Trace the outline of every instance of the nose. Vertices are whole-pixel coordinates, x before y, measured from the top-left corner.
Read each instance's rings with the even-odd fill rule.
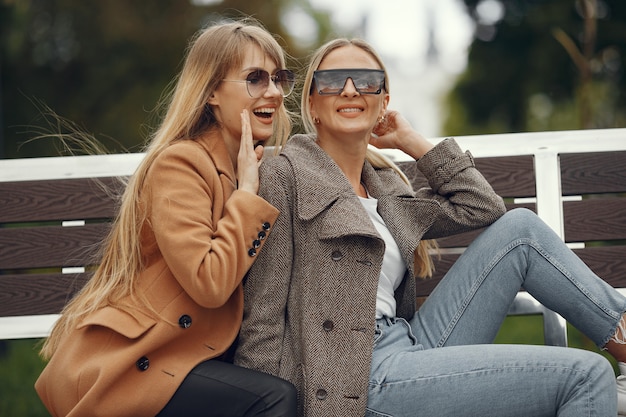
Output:
[[[349,97],[358,95],[359,93],[354,84],[351,78],[347,78],[341,93],[341,95]]]
[[[270,79],[269,82],[268,87],[265,92],[264,96],[273,97],[279,96],[283,98],[283,94],[274,81]]]

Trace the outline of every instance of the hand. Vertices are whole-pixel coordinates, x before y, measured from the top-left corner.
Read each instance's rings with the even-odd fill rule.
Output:
[[[398,149],[410,155],[415,159],[418,159],[434,146],[429,142],[420,134],[414,130],[406,119],[401,114],[396,111],[387,111],[381,121],[374,127],[372,136],[370,140],[370,144],[379,149]]]
[[[237,171],[238,189],[248,191],[257,194],[259,187],[259,180],[258,169],[264,150],[263,146],[258,146],[254,148],[248,110],[243,110],[241,114],[242,131],[237,162]]]

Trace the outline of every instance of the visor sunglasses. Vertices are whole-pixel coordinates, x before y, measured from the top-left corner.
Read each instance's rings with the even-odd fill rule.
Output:
[[[256,69],[248,74],[245,80],[238,80],[224,79],[221,81],[234,82],[245,82],[246,84],[248,94],[253,98],[258,98],[264,95],[268,88],[270,80],[273,81],[276,87],[281,93],[283,97],[288,96],[293,90],[295,82],[295,75],[292,71],[285,69],[278,70],[274,75],[270,75],[267,71],[260,69]]]
[[[339,95],[343,90],[348,79],[351,79],[357,91],[361,94],[380,94],[385,88],[385,71],[378,69],[332,69],[328,70],[318,70],[314,72],[313,77],[315,90],[320,95]],[[311,93],[314,90],[312,85]]]

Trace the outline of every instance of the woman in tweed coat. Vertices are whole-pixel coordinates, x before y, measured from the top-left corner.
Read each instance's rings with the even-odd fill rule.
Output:
[[[580,328],[601,347],[614,335],[626,306],[626,300],[587,269],[547,226],[528,210],[515,210],[506,214],[504,204],[474,166],[471,154],[462,152],[452,138],[434,146],[416,133],[398,113],[387,110],[389,83],[380,59],[366,42],[341,39],[326,44],[314,55],[305,80],[302,101],[303,122],[311,134],[293,136],[279,155],[261,165],[261,195],[281,210],[266,248],[248,274],[244,284],[245,305],[236,363],[286,378],[299,389],[299,415],[308,417],[417,416],[616,416],[615,376],[608,361],[594,352],[543,346],[508,346],[491,344],[514,296],[521,286]],[[428,275],[432,268],[426,253],[430,239],[445,236],[490,225],[461,257],[419,311],[415,312],[415,278]],[[415,158],[430,187],[413,192],[393,165],[368,149],[368,145],[399,149]]]
[[[293,88],[293,75],[286,70],[282,49],[271,34],[253,22],[217,23],[202,31],[193,40],[164,119],[124,193],[119,214],[108,240],[103,243],[103,258],[97,271],[81,292],[68,304],[43,348],[43,355],[50,360],[34,386],[53,417],[251,416],[288,417],[296,414],[296,390],[291,384],[272,376],[228,363],[228,353],[241,325],[243,294],[241,281],[260,250],[278,215],[277,209],[258,196],[258,162],[263,152],[262,144],[272,138],[284,143],[291,127],[283,99]]]

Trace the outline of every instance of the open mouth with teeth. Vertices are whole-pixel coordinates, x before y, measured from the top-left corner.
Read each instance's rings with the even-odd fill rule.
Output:
[[[352,107],[354,108],[342,108],[338,110],[338,112],[343,113],[354,113],[361,112],[364,110],[360,108],[356,108]]]
[[[253,110],[253,112],[256,116],[261,118],[270,119],[273,115],[274,114],[276,109],[274,108],[261,108]]]

